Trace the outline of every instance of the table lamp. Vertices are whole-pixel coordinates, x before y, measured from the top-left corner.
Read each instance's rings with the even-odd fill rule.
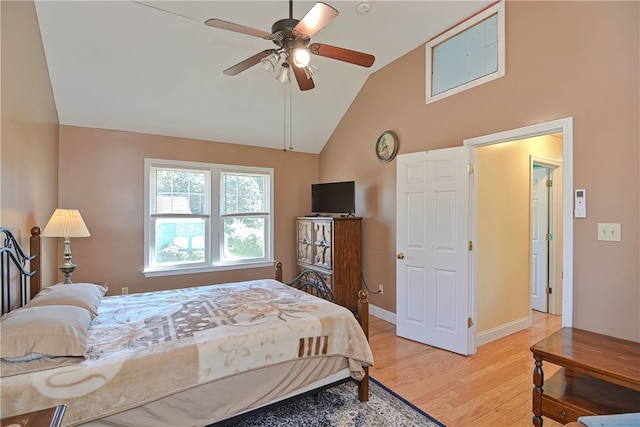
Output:
[[[64,263],[58,267],[65,276],[65,284],[71,284],[72,282],[70,278],[72,273],[77,266],[71,262],[72,257],[71,253],[70,242],[70,237],[89,237],[90,234],[78,210],[72,209],[56,209],[40,236],[47,237],[64,237],[65,248],[64,257]]]

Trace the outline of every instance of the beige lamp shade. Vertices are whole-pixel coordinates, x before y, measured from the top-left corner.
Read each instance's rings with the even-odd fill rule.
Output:
[[[72,209],[56,209],[43,231],[41,235],[44,237],[63,237],[67,238],[76,237],[89,237],[90,234],[78,210]]]

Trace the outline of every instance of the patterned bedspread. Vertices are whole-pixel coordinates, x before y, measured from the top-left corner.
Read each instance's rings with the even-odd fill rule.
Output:
[[[261,280],[248,282],[108,297],[102,300],[99,311],[90,328],[89,349],[84,360],[78,364],[2,378],[2,417],[64,403],[68,404],[64,419],[64,425],[73,425],[122,411],[216,379],[297,359],[339,355],[348,358],[353,378],[362,379],[362,366],[372,366],[373,357],[365,336],[352,313],[348,310],[289,287],[274,280]]]

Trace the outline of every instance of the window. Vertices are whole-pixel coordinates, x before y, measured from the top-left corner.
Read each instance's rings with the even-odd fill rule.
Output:
[[[488,8],[430,41],[426,45],[427,74],[426,83],[426,104],[499,78],[505,75],[505,36],[504,1]]]
[[[145,276],[153,276],[265,266],[272,264],[273,242],[272,194],[273,169],[151,159],[145,159]]]

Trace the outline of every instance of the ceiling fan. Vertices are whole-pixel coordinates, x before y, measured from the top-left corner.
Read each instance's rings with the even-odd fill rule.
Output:
[[[272,25],[271,33],[215,18],[206,21],[205,25],[221,29],[242,33],[272,41],[278,47],[260,52],[223,71],[227,75],[234,76],[259,63],[268,71],[274,71],[282,59],[282,64],[277,79],[282,82],[288,82],[290,69],[295,76],[300,90],[309,90],[315,87],[312,77],[314,69],[310,64],[310,53],[370,68],[376,58],[372,55],[343,48],[319,43],[310,43],[310,38],[338,15],[339,11],[324,3],[318,2],[299,20],[293,18],[293,0],[289,0],[289,18],[278,20]]]

